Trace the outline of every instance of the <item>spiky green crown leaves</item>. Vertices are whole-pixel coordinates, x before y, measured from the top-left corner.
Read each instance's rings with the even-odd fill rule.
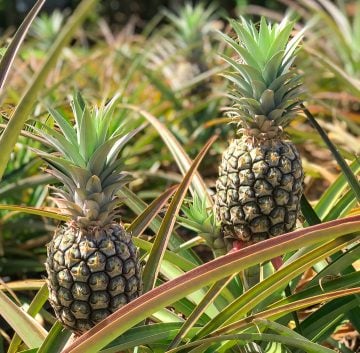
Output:
[[[201,198],[199,195],[195,194],[191,203],[187,206],[183,206],[182,209],[183,212],[186,217],[178,217],[179,220],[189,228],[196,231],[200,233],[212,233],[216,235],[219,231],[220,226],[217,221],[216,217],[211,208],[207,207],[206,198]]]
[[[285,18],[280,24],[270,24],[262,17],[258,27],[253,23],[241,18],[240,21],[233,20],[229,21],[237,36],[236,41],[225,34],[221,34],[225,40],[234,50],[237,58],[223,57],[230,65],[233,71],[223,75],[234,84],[234,89],[231,89],[228,95],[233,101],[233,105],[229,110],[229,114],[241,128],[239,132],[262,139],[271,139],[282,133],[282,129],[290,122],[301,101],[302,91],[301,87],[300,76],[290,69],[295,59],[299,43],[302,37],[302,31],[290,39],[294,24]]]
[[[164,11],[165,15],[177,30],[174,34],[178,40],[179,43],[182,47],[195,49],[202,44],[204,34],[210,30],[216,11],[216,7],[212,5],[206,6],[204,3],[200,2],[194,5],[187,1],[184,6],[179,9],[177,13],[174,13],[167,10]]]
[[[122,147],[140,130],[138,129],[126,134],[121,131],[121,127],[110,128],[116,103],[120,97],[114,97],[106,106],[90,111],[80,94],[78,93],[74,96],[71,106],[75,122],[74,126],[59,112],[49,107],[49,111],[60,129],[58,130],[50,129],[47,125],[41,124],[42,129],[34,128],[57,152],[51,154],[40,151],[36,151],[48,164],[50,168],[48,172],[54,176],[63,184],[63,188],[55,188],[55,196],[54,200],[63,213],[70,215],[79,228],[85,228],[95,226],[102,226],[112,223],[117,214],[116,207],[118,200],[115,192],[129,181],[129,175],[121,170],[122,161],[117,159],[118,154]]]
[[[200,197],[199,195],[195,194],[191,203],[187,206],[183,205],[182,210],[185,216],[178,216],[179,223],[189,229],[193,230],[198,233],[200,237],[202,237],[211,249],[217,254],[223,255],[225,250],[225,246],[220,236],[220,224],[216,218],[214,210],[210,207],[210,209],[207,205],[206,198]]]

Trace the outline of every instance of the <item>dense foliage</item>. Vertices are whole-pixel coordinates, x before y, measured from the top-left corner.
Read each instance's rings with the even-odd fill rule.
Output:
[[[12,38],[2,37],[0,72],[1,121],[0,137],[0,352],[179,352],[343,352],[358,352],[360,345],[359,297],[360,167],[360,5],[355,1],[304,0],[275,4],[272,10],[240,0],[230,12],[216,4],[186,4],[176,10],[160,10],[153,1],[154,16],[146,23],[132,16],[119,30],[95,11],[97,0],[79,0],[71,14],[59,11],[38,15],[44,0],[39,0]],[[274,171],[281,170],[280,182],[267,191],[269,172],[255,169],[259,161]],[[96,242],[86,243],[86,262],[82,257],[82,237],[96,235]],[[111,310],[101,305],[120,298],[128,296]],[[44,262],[50,275],[50,303]],[[69,317],[78,319],[74,335]],[[130,288],[130,277],[135,277],[136,287]],[[285,186],[288,209],[283,208]],[[252,157],[250,166],[241,160]],[[216,215],[215,202],[222,208]],[[112,14],[124,18],[124,11]],[[116,269],[104,269],[116,262]],[[288,172],[282,163],[291,163]],[[88,296],[82,288],[93,290]],[[88,277],[80,271],[88,269]],[[84,260],[83,268],[76,261]]]

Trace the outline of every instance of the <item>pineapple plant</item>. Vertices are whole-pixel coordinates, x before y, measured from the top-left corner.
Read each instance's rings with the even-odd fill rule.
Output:
[[[184,6],[179,9],[177,14],[169,11],[165,11],[165,15],[169,20],[172,26],[176,30],[173,34],[174,38],[178,44],[185,52],[185,57],[189,65],[193,65],[192,71],[197,74],[207,71],[206,56],[204,49],[206,37],[214,27],[214,16],[216,8],[211,5],[207,6],[200,2],[194,6],[190,3],[185,3]]]
[[[117,156],[121,148],[138,130],[123,135],[120,127],[112,128],[112,119],[116,101],[116,97],[104,107],[90,111],[80,95],[76,94],[71,104],[75,122],[74,128],[59,111],[48,109],[61,131],[55,130],[43,125],[41,129],[33,128],[58,152],[52,153],[36,151],[48,164],[50,173],[63,185],[59,188],[54,188],[54,200],[62,213],[70,217],[69,221],[59,226],[47,248],[46,268],[48,276],[49,300],[58,319],[68,328],[78,335],[86,331],[122,306],[139,296],[142,288],[140,263],[137,250],[132,241],[131,236],[118,221],[119,215],[117,206],[119,202],[116,192],[130,180],[129,175],[122,170],[122,162]]]
[[[178,220],[181,225],[196,232],[205,244],[212,250],[214,257],[222,256],[226,253],[225,242],[219,235],[220,228],[216,217],[212,207],[208,207],[206,198],[195,194],[192,201],[182,207],[183,216],[178,216]]]
[[[228,95],[233,104],[227,109],[232,121],[236,124],[239,136],[231,141],[229,146],[223,154],[216,186],[215,212],[221,225],[221,233],[226,241],[228,250],[256,242],[291,231],[295,228],[303,189],[304,176],[300,156],[295,146],[289,139],[284,130],[294,117],[302,100],[302,89],[299,75],[291,69],[303,33],[299,33],[290,39],[294,24],[285,18],[280,24],[270,24],[262,17],[259,26],[242,18],[238,21],[231,19],[231,25],[237,36],[236,40],[223,34],[225,40],[235,52],[236,58],[222,56],[230,66],[232,71],[224,75],[233,85],[229,90]]]
[[[170,24],[166,29],[167,35],[161,38],[155,37],[156,41],[152,43],[153,47],[148,53],[149,68],[156,70],[160,68],[174,90],[181,90],[188,86],[191,81],[196,77],[204,73],[209,70],[208,64],[209,52],[211,45],[210,33],[216,28],[217,24],[215,20],[216,11],[216,7],[212,5],[207,6],[203,3],[193,4],[187,2],[175,12],[165,10],[164,13]],[[189,96],[196,93],[203,92],[210,92],[209,82],[201,81],[189,94]]]

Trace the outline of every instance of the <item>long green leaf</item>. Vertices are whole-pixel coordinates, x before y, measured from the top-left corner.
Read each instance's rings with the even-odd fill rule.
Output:
[[[40,346],[45,339],[47,335],[47,331],[32,317],[20,308],[13,302],[0,290],[0,314],[21,338],[29,348],[35,348]]]
[[[177,163],[179,168],[184,176],[189,169],[191,164],[191,160],[173,134],[167,129],[168,128],[152,115],[136,106],[127,104],[123,104],[122,107],[130,109],[136,111],[144,117],[155,127],[173,155],[175,160]],[[198,195],[206,198],[208,206],[213,206],[213,202],[207,190],[207,187],[205,183],[198,173],[196,172],[192,181],[193,191],[191,187],[190,189],[194,194],[194,190]]]
[[[38,208],[24,206],[10,205],[0,205],[0,210],[5,210],[21,212],[28,214],[32,214],[40,216],[54,219],[62,221],[66,221],[69,220],[69,217],[65,215],[51,211],[46,210]]]
[[[40,122],[37,123],[44,129],[42,130],[35,127],[31,128],[40,134],[42,137],[48,141],[53,147],[68,159],[79,166],[84,168],[86,165],[86,161],[79,152],[78,148],[70,143],[64,136],[64,135],[50,128],[44,124]]]
[[[328,147],[338,163],[344,174],[350,186],[356,197],[358,202],[360,202],[360,184],[349,166],[341,155],[338,151],[336,147],[331,141],[325,132],[317,122],[316,120],[310,112],[302,103],[301,107],[307,117],[311,123],[318,132]]]
[[[212,344],[218,342],[231,341],[240,342],[243,346],[247,342],[261,341],[268,342],[278,342],[284,345],[293,347],[298,348],[305,352],[310,353],[334,353],[334,351],[328,348],[323,347],[317,344],[303,338],[289,337],[275,334],[253,333],[239,333],[241,334],[226,335],[222,335],[217,337],[213,337],[200,340],[196,342],[189,343],[179,348],[168,351],[168,353],[173,353],[178,352],[184,349],[188,349],[194,346],[203,345],[199,350],[192,350],[188,352],[205,352],[205,347],[209,347],[211,343]]]
[[[118,310],[107,319],[85,333],[72,344],[65,349],[63,353],[79,353],[83,352],[92,353],[96,352],[127,330],[156,311],[207,285],[258,263],[259,259],[265,261],[287,252],[339,237],[360,230],[360,216],[353,216],[341,220],[337,220],[313,226],[272,238],[218,258],[199,267],[146,293]],[[336,292],[337,296],[354,293],[350,292]],[[332,298],[331,294],[326,294],[326,298]],[[298,309],[291,307],[290,312]],[[308,306],[308,302],[302,304]]]
[[[59,126],[67,140],[68,141],[74,146],[78,145],[77,144],[77,137],[75,129],[72,126],[60,112],[48,106],[48,110],[56,122]]]
[[[345,245],[343,240],[339,239],[335,239],[307,253],[288,265],[280,269],[276,272],[247,291],[234,301],[217,316],[199,331],[198,337],[202,337],[210,333],[215,329],[220,327],[227,323],[235,321],[244,316],[263,300],[268,297],[271,293],[284,287],[288,284],[290,280],[304,272],[307,269],[313,264],[343,248]],[[348,243],[353,241],[353,237],[349,235]]]
[[[355,295],[351,295],[343,298],[338,298],[325,304],[301,322],[302,332],[304,336],[316,342],[322,342],[331,335],[336,327],[340,325],[343,320],[350,311],[360,306],[360,297]]]
[[[244,329],[251,326],[253,321],[259,319],[263,319],[276,320],[294,311],[295,311],[328,301],[329,302],[332,300],[360,293],[360,289],[358,286],[357,288],[345,289],[305,298],[305,299],[296,301],[296,302],[285,304],[278,307],[266,310],[252,315],[251,319],[247,318],[242,319],[238,321],[214,331],[212,334],[214,336],[226,333],[231,333],[240,329]]]
[[[161,263],[161,273],[166,279],[172,280],[183,275],[185,273],[175,266],[168,262],[163,260]],[[199,305],[202,301],[207,292],[207,288],[202,288],[187,295],[185,298],[196,305]],[[205,314],[210,317],[214,317],[218,314],[218,310],[214,304],[215,303],[211,303],[206,309]],[[205,319],[208,321],[208,318]]]
[[[178,254],[171,253],[166,250],[164,254],[164,260],[167,260],[169,262],[163,261],[161,263],[161,273],[170,279],[174,278],[183,274],[183,271],[192,269],[196,266],[187,259],[191,256],[193,252],[186,251],[186,259]],[[135,228],[135,236],[139,230],[144,227],[143,220],[148,224],[150,220],[149,217],[151,212],[154,212],[154,209],[150,212],[151,205],[144,210],[134,222],[136,223],[129,226],[128,230],[132,231],[133,227]],[[138,246],[150,253],[152,248],[153,248],[153,244],[149,243],[136,237],[134,239],[134,243]],[[204,294],[201,290],[189,295],[189,299],[195,303],[200,302]],[[172,232],[171,238],[173,243],[175,239],[176,233]],[[130,196],[125,199],[129,201],[132,197],[129,191],[124,191]],[[214,307],[210,306],[208,311],[213,313],[212,317],[215,313],[213,311]],[[156,233],[158,233],[160,228],[161,224],[158,225],[160,226],[155,228]],[[164,195],[168,192],[173,193],[174,190],[169,189]],[[156,200],[151,204],[155,204]],[[156,216],[154,213],[152,217]],[[155,206],[158,207],[159,205]]]
[[[347,313],[347,316],[354,328],[359,332],[360,330],[360,308],[359,306],[355,308],[354,309]]]
[[[164,260],[165,260],[178,267],[183,271],[188,271],[193,269],[197,266],[194,263],[183,257],[171,251],[166,250],[164,254]],[[149,253],[150,253],[153,244],[140,238],[134,236],[133,240],[135,245],[145,251]],[[1,289],[1,284],[0,287]]]
[[[135,237],[139,236],[148,226],[152,221],[157,214],[162,208],[168,200],[173,194],[177,188],[177,186],[173,186],[167,190],[162,194],[147,207],[131,224],[127,229],[131,234]]]
[[[290,303],[305,299],[311,296],[318,295],[332,291],[340,289],[355,287],[360,283],[360,272],[355,272],[350,274],[335,278],[331,280],[319,282],[319,284],[309,287],[283,299],[278,301],[272,305],[269,306],[269,308],[280,306],[286,303]]]
[[[321,219],[320,219],[315,211],[305,196],[306,195],[302,195],[300,203],[301,209],[301,211],[305,218],[307,223],[307,225],[313,225],[321,223]]]
[[[1,60],[0,65],[0,94],[4,87],[13,62],[28,31],[32,23],[45,2],[45,0],[38,0],[33,7],[29,12],[16,32],[10,44]]]
[[[43,284],[43,285],[37,293],[31,303],[27,311],[28,315],[32,316],[30,317],[35,317],[35,316],[40,310],[48,299],[48,289],[46,284]],[[18,348],[21,343],[21,337],[17,334],[15,334],[12,339],[9,346],[8,351],[7,353],[16,353]]]
[[[62,350],[68,341],[71,336],[71,331],[68,330],[63,327],[61,323],[57,321],[52,327],[47,336],[45,340],[37,352],[38,353],[61,353]]]
[[[356,207],[357,203],[356,196],[355,196],[353,191],[351,189],[345,193],[334,206],[328,214],[324,219],[324,221],[328,221],[334,219],[341,218],[349,214],[350,211]]]
[[[175,224],[176,218],[193,176],[198,166],[216,138],[215,136],[207,142],[194,161],[185,175],[174,196],[164,217],[150,253],[148,260],[143,271],[144,293],[145,293],[153,288],[158,274],[163,256],[168,244],[169,238]]]
[[[101,353],[117,353],[124,350],[133,348],[134,346],[149,344],[159,342],[170,342],[178,331],[182,324],[182,323],[168,323],[164,323],[154,324],[136,327],[130,330],[114,341],[106,348],[101,351]],[[190,334],[190,335],[196,331],[194,328]]]
[[[230,277],[222,279],[214,284],[209,290],[206,294],[201,302],[197,305],[193,311],[187,318],[183,325],[171,343],[168,348],[169,349],[176,347],[181,341],[188,333],[195,324],[201,315],[214,299],[226,286],[233,277],[231,275]]]
[[[5,129],[0,137],[0,181],[2,178],[14,146],[25,122],[30,116],[36,101],[38,93],[43,89],[45,81],[50,71],[54,66],[64,47],[68,44],[76,30],[82,23],[97,2],[97,0],[83,0],[77,8],[67,23],[63,28],[50,50],[46,60],[41,68],[31,81],[15,110]]]
[[[332,210],[336,203],[344,192],[348,185],[345,174],[341,173],[334,183],[331,184],[328,189],[324,192],[322,196],[316,205],[315,208],[316,213],[318,214],[320,219],[324,219],[328,213]],[[350,166],[350,168],[354,175],[360,174],[360,163],[359,159],[355,159]]]
[[[87,162],[92,155],[94,151],[94,144],[96,147],[96,141],[98,137],[96,129],[96,121],[94,115],[89,111],[87,105],[83,111],[83,116],[81,121],[81,125],[78,127],[79,149],[80,153]]]
[[[134,193],[126,187],[122,187],[118,192],[119,196],[123,198],[124,203],[133,211],[137,214],[140,214],[145,211],[148,205],[142,200]],[[200,259],[197,256],[195,252],[191,251],[191,249],[183,249],[177,253],[183,256],[188,260],[197,265],[202,263]],[[169,245],[169,249],[177,249],[184,241],[179,236],[174,230],[170,238]],[[162,219],[158,214],[153,220],[149,226],[156,234],[159,231]]]

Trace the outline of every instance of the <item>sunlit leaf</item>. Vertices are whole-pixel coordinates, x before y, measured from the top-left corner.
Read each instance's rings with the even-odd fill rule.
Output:
[[[38,93],[43,89],[45,81],[50,71],[54,66],[63,49],[70,41],[75,31],[83,22],[97,2],[97,0],[83,0],[75,11],[72,16],[59,34],[53,45],[50,49],[46,59],[41,68],[33,78],[26,90],[15,110],[5,129],[0,136],[0,148],[1,152],[0,157],[0,179],[1,181],[11,153],[25,122],[29,117],[34,106],[35,105]]]
[[[185,175],[183,180],[179,186],[169,206],[156,237],[148,259],[143,271],[144,292],[146,292],[153,288],[160,266],[163,255],[167,247],[168,241],[176,220],[176,216],[178,213],[192,178],[198,166],[208,150],[216,138],[213,138],[208,141],[196,158]]]
[[[186,153],[183,148],[173,135],[168,128],[152,115],[136,106],[124,104],[123,107],[133,110],[137,112],[143,116],[155,127],[173,155],[183,175],[189,170],[191,163],[190,159]],[[197,192],[199,196],[202,196],[206,198],[209,205],[212,206],[213,202],[207,191],[207,187],[203,180],[198,173],[195,173],[194,177],[192,181],[192,188]]]
[[[27,314],[33,317],[38,313],[48,299],[48,289],[46,284],[42,284],[42,286],[35,296],[31,303],[30,304],[28,309],[27,310]],[[21,337],[17,334],[16,333],[13,337],[12,341],[10,343],[7,353],[16,353],[18,348],[21,343]],[[30,282],[28,281],[23,281],[26,282]]]
[[[38,322],[10,300],[1,290],[0,293],[0,314],[6,321],[14,330],[25,343],[29,348],[35,348],[40,346],[45,339],[48,333]]]
[[[288,233],[250,246],[211,261],[195,269],[148,292],[121,308],[109,317],[109,319],[100,323],[79,338],[75,342],[65,349],[63,353],[78,353],[86,351],[90,353],[96,352],[124,332],[159,309],[170,304],[192,292],[213,282],[256,264],[260,253],[263,261],[273,258],[283,253],[321,242],[327,240],[336,238],[348,233],[360,231],[360,216],[355,216],[329,222]],[[315,298],[319,300],[325,298],[329,300],[335,297],[357,293],[353,290],[336,292],[333,296],[327,293],[325,297]],[[311,300],[301,303],[301,305],[307,306],[312,304]],[[298,310],[290,304],[289,311]]]
[[[173,194],[177,190],[177,185],[168,189],[148,206],[145,211],[142,212],[131,224],[127,229],[132,235],[136,237],[140,235],[147,227],[153,219],[162,208],[167,201]]]
[[[61,323],[57,321],[52,327],[43,343],[39,348],[40,349],[36,352],[39,353],[61,353],[64,347],[68,341],[71,336],[71,331],[68,330],[63,327]]]
[[[13,62],[22,43],[32,23],[45,2],[45,0],[38,0],[33,7],[29,12],[16,32],[10,44],[1,60],[0,65],[0,92],[1,92],[5,84]]]
[[[70,218],[68,216],[52,211],[51,211],[44,209],[37,208],[25,206],[9,205],[0,205],[0,209],[4,210],[15,211],[24,213],[29,214],[33,214],[39,216],[46,217],[62,221],[66,221]]]

